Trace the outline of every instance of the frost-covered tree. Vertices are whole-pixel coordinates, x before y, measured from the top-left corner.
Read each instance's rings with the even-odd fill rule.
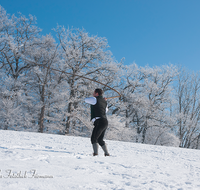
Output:
[[[51,129],[58,130],[62,123],[62,118],[60,118],[60,113],[63,117],[63,107],[59,107],[58,105],[63,104],[64,97],[66,98],[64,94],[66,91],[67,86],[62,83],[62,72],[55,71],[54,69],[59,66],[60,61],[59,56],[59,52],[56,44],[54,39],[49,34],[38,39],[35,39],[32,46],[30,48],[28,53],[23,56],[23,59],[33,67],[26,74],[27,78],[26,85],[28,90],[27,92],[28,96],[32,97],[32,102],[34,106],[32,108],[32,112],[35,112],[34,117],[39,126],[38,132],[43,132]],[[59,117],[60,125],[56,122]],[[52,128],[52,124],[58,127]]]
[[[173,109],[173,114],[176,115],[177,120],[176,118],[177,123],[176,127],[174,129],[176,133],[180,140],[180,144],[179,145],[180,147],[189,148],[199,148],[200,144],[199,145],[200,131],[200,123],[199,125],[200,119],[200,82],[199,73],[193,74],[187,73],[182,69],[180,69],[177,82],[175,86],[175,91],[174,95],[176,100],[176,104],[174,104]]]
[[[60,69],[70,74],[65,75],[64,80],[69,84],[68,92],[69,96],[66,117],[66,123],[65,134],[69,134],[70,132],[74,131],[78,124],[83,123],[88,116],[86,116],[84,110],[86,109],[81,106],[85,96],[91,96],[92,92],[97,85],[88,80],[83,79],[82,76],[87,77],[94,80],[104,82],[106,81],[107,84],[112,82],[114,78],[114,73],[116,73],[117,67],[108,48],[107,39],[95,36],[90,36],[85,30],[75,29],[67,29],[58,26],[56,30],[62,52],[61,54],[62,58],[62,64],[60,67]]]
[[[17,80],[10,76],[7,76],[4,72],[0,70],[0,128],[5,130],[9,129],[20,130],[26,129],[27,130],[32,129],[33,131],[34,125],[32,122],[30,112],[27,111],[27,104],[28,98],[25,94],[23,88],[24,90],[24,85],[21,80]]]
[[[29,128],[31,125],[31,117],[27,111],[28,106],[26,101],[28,96],[25,96],[24,74],[29,70],[30,66],[22,60],[22,55],[28,50],[26,44],[30,44],[32,40],[36,37],[40,30],[35,26],[35,18],[31,16],[28,18],[20,14],[19,14],[17,18],[14,14],[11,18],[0,5],[0,64],[1,74],[0,89],[1,97],[0,95],[1,107],[0,113],[1,117],[1,122],[4,129],[8,129],[10,127],[17,129],[25,127],[25,128]]]
[[[30,68],[30,65],[22,60],[21,55],[26,53],[26,52],[31,45],[33,39],[37,37],[40,31],[36,25],[36,18],[30,15],[28,19],[20,13],[18,16],[12,15],[12,17],[8,19],[7,23],[2,22],[0,23],[4,26],[0,26],[0,28],[4,28],[0,32],[1,42],[2,42],[0,46],[1,49],[0,54],[0,60],[1,68],[5,69],[6,74],[11,76],[16,79],[20,76],[19,75],[26,71],[26,70]]]
[[[126,118],[126,126],[137,130],[137,134],[136,142],[148,143],[148,140],[146,139],[147,131],[150,128],[158,129],[155,127],[166,128],[173,127],[173,120],[170,116],[169,110],[170,106],[171,96],[170,96],[172,88],[171,89],[172,82],[177,73],[176,69],[173,65],[151,68],[147,66],[139,68],[136,64],[134,64],[128,67],[124,67],[124,78],[123,95],[122,100],[125,105],[121,108],[121,112]]]

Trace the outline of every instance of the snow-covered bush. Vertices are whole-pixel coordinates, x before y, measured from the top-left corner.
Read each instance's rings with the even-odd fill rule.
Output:
[[[125,119],[122,117],[114,115],[110,115],[109,117],[108,115],[108,129],[107,129],[105,138],[111,140],[116,140],[130,142],[135,142],[136,137],[136,133],[135,129],[125,127]]]

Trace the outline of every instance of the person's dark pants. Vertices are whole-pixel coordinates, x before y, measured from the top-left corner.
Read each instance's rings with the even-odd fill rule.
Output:
[[[99,143],[100,146],[104,146],[105,144],[105,142],[103,140],[105,133],[106,130],[108,126],[108,120],[104,118],[99,118],[101,119],[97,119],[94,123],[94,127],[91,138],[91,142],[92,144],[97,143]]]

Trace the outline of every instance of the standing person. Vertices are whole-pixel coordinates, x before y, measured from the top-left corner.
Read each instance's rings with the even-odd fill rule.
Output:
[[[108,126],[108,121],[106,116],[107,108],[107,102],[105,98],[103,98],[103,91],[100,89],[95,89],[94,94],[93,92],[93,97],[87,98],[85,98],[85,102],[91,104],[91,119],[93,123],[94,126],[91,137],[91,141],[93,148],[93,152],[94,150],[93,156],[99,155],[98,154],[98,144],[102,147],[105,156],[110,156],[108,152],[107,147],[103,139],[104,137],[105,132]]]

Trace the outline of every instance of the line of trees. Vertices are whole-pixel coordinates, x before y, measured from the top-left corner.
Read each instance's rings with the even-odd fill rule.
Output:
[[[84,76],[99,81],[116,89],[121,93],[122,98],[108,100],[109,108],[108,116],[109,122],[109,127],[106,136],[108,139],[112,139],[157,145],[176,146],[187,148],[200,149],[200,126],[199,122],[200,118],[200,78],[198,74],[191,74],[173,65],[166,65],[159,67],[139,67],[134,63],[127,66],[123,64],[123,58],[120,63],[116,61],[109,48],[106,38],[95,36],[91,36],[83,29],[71,29],[59,26],[54,29],[55,38],[50,34],[43,36],[41,34],[41,29],[36,26],[36,18],[32,16],[26,17],[21,14],[10,16],[0,5],[0,129],[7,130],[22,130],[61,134],[66,135],[76,135],[87,136],[91,133],[92,125],[89,120],[90,110],[88,105],[84,103],[84,98],[90,96],[96,87],[102,88],[105,93],[104,97],[116,96],[115,92],[106,87],[79,77]],[[51,68],[64,71],[70,74],[53,70]]]

